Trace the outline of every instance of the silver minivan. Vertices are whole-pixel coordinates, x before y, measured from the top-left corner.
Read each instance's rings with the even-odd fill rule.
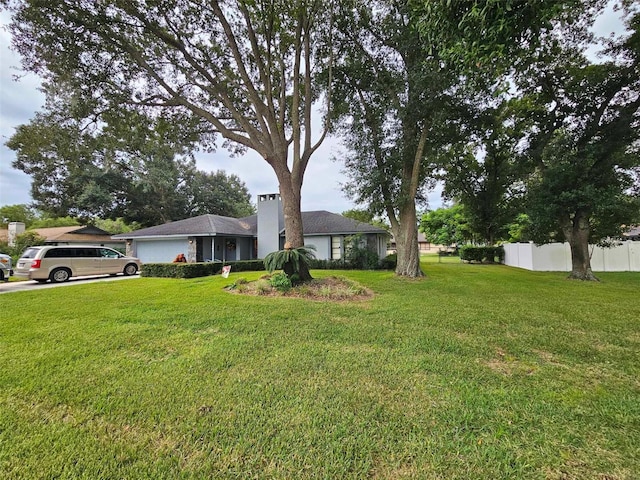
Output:
[[[121,273],[125,275],[135,275],[141,266],[141,261],[137,258],[125,256],[112,248],[87,245],[61,245],[59,246],[36,246],[27,248],[21,256],[14,269],[15,276],[24,277],[41,282],[49,280],[56,283],[65,282],[71,277],[109,274],[113,275]]]

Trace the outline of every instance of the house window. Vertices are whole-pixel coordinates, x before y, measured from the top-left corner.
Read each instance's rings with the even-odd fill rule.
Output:
[[[342,237],[336,236],[332,236],[331,239],[331,259],[338,260],[342,258]]]

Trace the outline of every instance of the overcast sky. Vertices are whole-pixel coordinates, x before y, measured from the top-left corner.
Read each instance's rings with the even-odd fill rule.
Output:
[[[31,180],[29,176],[10,166],[16,155],[4,145],[14,132],[16,127],[29,121],[43,104],[44,98],[38,88],[40,84],[38,77],[20,71],[20,60],[17,54],[10,50],[10,36],[4,27],[8,22],[9,17],[6,12],[0,12],[0,206],[31,203],[30,188]],[[302,192],[302,209],[306,211],[313,210],[326,210],[337,213],[357,207],[341,193],[340,183],[344,181],[341,163],[332,161],[340,152],[339,140],[328,138],[313,156],[308,167]],[[196,154],[198,169],[208,171],[223,170],[227,172],[237,174],[246,184],[255,204],[257,195],[265,193],[273,193],[278,191],[277,179],[271,169],[259,155],[250,151],[240,158],[232,158],[222,149],[213,154]],[[596,32],[601,35],[607,35],[621,31],[622,26],[616,15],[610,11],[596,23]],[[438,190],[429,195],[429,208],[437,208],[442,204]]]

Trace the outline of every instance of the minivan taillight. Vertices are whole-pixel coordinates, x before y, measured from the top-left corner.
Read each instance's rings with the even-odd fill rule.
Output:
[[[32,261],[31,268],[36,268],[36,269],[41,267],[41,260],[39,259]]]

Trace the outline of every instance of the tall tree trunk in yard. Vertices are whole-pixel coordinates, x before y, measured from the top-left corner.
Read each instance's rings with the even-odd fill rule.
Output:
[[[291,245],[291,248],[296,248],[304,246],[304,238],[301,208],[301,196],[302,180],[304,172],[299,172],[294,169],[294,172],[290,172],[287,165],[285,156],[283,161],[277,162],[273,161],[269,162],[273,167],[279,183],[279,189],[283,207],[285,235],[285,241]],[[299,274],[300,280],[304,282],[313,279],[306,265],[301,264]]]
[[[418,241],[418,226],[416,208],[416,198],[420,182],[420,168],[424,153],[428,129],[424,126],[419,130],[413,126],[404,128],[408,139],[419,137],[412,157],[408,153],[403,165],[401,183],[401,192],[397,202],[397,218],[392,207],[393,200],[390,195],[385,200],[387,204],[387,214],[392,226],[392,230],[396,239],[397,255],[397,264],[395,274],[415,278],[425,276],[420,266],[420,255]],[[406,144],[412,144],[409,140]]]
[[[589,242],[590,232],[589,219],[588,215],[585,211],[579,210],[572,219],[568,219],[564,222],[563,231],[566,239],[570,246],[572,263],[572,271],[568,278],[587,281],[599,281],[592,271],[590,261]]]
[[[415,202],[411,201],[406,204],[400,211],[398,217],[398,221],[393,227],[393,232],[396,240],[397,252],[397,265],[395,271],[396,275],[411,277],[422,277],[424,274],[420,266],[420,258],[418,242],[417,240],[418,236],[417,217],[416,213]]]

